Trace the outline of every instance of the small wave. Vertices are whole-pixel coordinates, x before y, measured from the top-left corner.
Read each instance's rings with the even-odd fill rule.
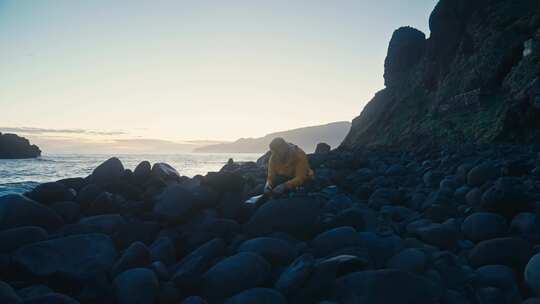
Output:
[[[1,196],[9,194],[21,194],[29,191],[36,187],[39,183],[37,182],[16,182],[14,183],[6,183],[0,184],[0,196]]]

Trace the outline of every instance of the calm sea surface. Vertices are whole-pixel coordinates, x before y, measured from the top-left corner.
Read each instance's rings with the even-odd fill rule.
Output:
[[[70,177],[85,177],[92,173],[94,168],[110,157],[110,155],[97,155],[63,154],[61,155],[43,155],[41,158],[20,160],[4,160],[0,159],[0,196],[9,193],[21,193],[30,190],[39,183],[48,182]],[[122,161],[125,168],[134,170],[137,165],[142,161],[146,160],[152,163],[161,162],[165,162],[176,168],[180,174],[191,177],[198,174],[205,174],[210,171],[218,171],[231,157],[236,161],[255,161],[261,154],[194,154],[160,155],[114,155]]]

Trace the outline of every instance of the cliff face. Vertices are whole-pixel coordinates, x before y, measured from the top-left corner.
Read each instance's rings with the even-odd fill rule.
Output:
[[[386,88],[377,93],[353,122],[351,130],[342,145],[345,149],[368,145],[389,145],[412,146],[421,143],[461,143],[465,142],[482,143],[499,141],[528,142],[540,139],[540,0],[440,0],[430,17],[431,38],[427,39],[423,33],[408,26],[395,31],[389,45],[384,74]]]
[[[33,158],[41,156],[41,150],[37,146],[33,145],[26,139],[18,136],[14,134],[4,134],[0,133],[0,159],[16,159]]]

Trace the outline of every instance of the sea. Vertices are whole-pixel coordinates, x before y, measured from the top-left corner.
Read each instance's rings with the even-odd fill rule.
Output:
[[[80,154],[45,154],[38,158],[13,160],[0,159],[0,196],[10,194],[27,192],[40,183],[55,181],[65,178],[80,177],[87,177],[100,164],[112,156],[110,155]],[[126,155],[113,155],[121,160],[125,168],[133,170],[142,161],[146,160],[151,163],[164,162],[174,167],[181,175],[191,177],[200,174],[204,175],[208,172],[217,171],[231,158],[235,161],[254,161],[262,155],[245,153],[237,154],[222,154],[184,153],[186,154],[162,155],[136,155],[132,154]]]

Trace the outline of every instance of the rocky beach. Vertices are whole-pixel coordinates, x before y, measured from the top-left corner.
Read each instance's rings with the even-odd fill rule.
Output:
[[[0,229],[2,286],[0,294],[3,303],[386,303],[523,303],[539,302],[540,250],[540,157],[538,148],[523,145],[426,147],[413,151],[378,149],[338,150],[313,154],[308,157],[316,173],[314,189],[307,193],[296,193],[268,201],[258,208],[243,201],[262,190],[266,175],[264,161],[226,164],[221,171],[191,178],[183,177],[167,164],[143,162],[132,171],[124,168],[120,160],[113,157],[96,168],[90,176],[41,184],[25,195],[10,195],[0,198]]]
[[[90,175],[41,184],[25,194],[0,197],[0,303],[70,303],[249,304],[253,303],[480,304],[540,304],[540,3],[536,0],[501,1],[497,0],[440,0],[430,18],[431,37],[409,26],[396,30],[390,42],[385,67],[386,88],[379,92],[352,124],[351,130],[339,148],[333,150],[322,142],[308,158],[315,175],[309,188],[271,199],[260,205],[245,203],[250,197],[263,193],[268,155],[255,162],[229,162],[221,170],[189,178],[166,163],[142,162],[134,168],[126,168],[120,158],[113,157],[96,167]]]

